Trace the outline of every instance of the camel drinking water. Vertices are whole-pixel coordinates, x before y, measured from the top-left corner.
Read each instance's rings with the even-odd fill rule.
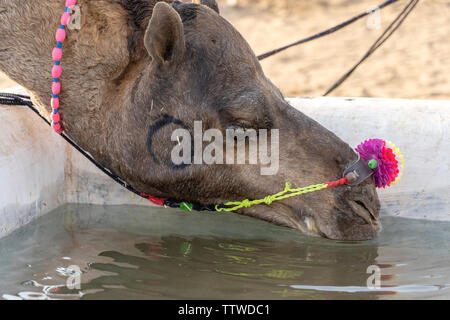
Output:
[[[340,178],[344,169],[358,157],[350,146],[331,132],[289,105],[278,88],[267,79],[255,55],[243,37],[221,16],[214,0],[204,1],[200,4],[146,0],[80,0],[78,4],[81,16],[80,28],[69,31],[63,47],[61,105],[62,124],[66,133],[98,162],[119,176],[135,189],[159,197],[193,202],[207,205],[245,199],[258,199],[278,192],[288,180],[293,186],[304,186]],[[46,116],[50,113],[52,50],[55,44],[54,31],[59,27],[59,18],[64,9],[64,0],[0,0],[0,69],[30,92],[41,114]],[[380,229],[379,202],[373,181],[368,180],[355,187],[343,186],[285,200],[271,204],[239,209],[239,213],[331,239],[362,240],[373,238]],[[172,132],[181,127],[193,132],[194,121],[201,121],[204,131],[213,128],[223,132],[230,128],[279,130],[279,169],[273,175],[261,175],[261,164],[192,164],[177,168],[172,165],[170,156],[174,143],[171,139]],[[153,130],[162,119],[172,119],[157,130]]]

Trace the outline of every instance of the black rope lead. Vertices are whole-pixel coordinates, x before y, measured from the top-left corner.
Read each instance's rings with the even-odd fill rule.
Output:
[[[361,64],[369,57],[380,47],[382,46],[384,42],[392,36],[392,35],[400,26],[415,7],[420,0],[411,0],[405,7],[401,12],[391,23],[385,30],[382,34],[374,43],[362,58],[347,72],[328,89],[324,95],[325,96],[329,95],[333,91],[341,85]]]
[[[259,56],[258,55],[258,60],[262,60],[267,58],[278,53],[287,49],[316,39],[335,32],[366,16],[389,5],[394,3],[399,0],[388,0],[377,7],[360,14],[340,24],[321,32],[314,35],[285,46],[268,52]]]

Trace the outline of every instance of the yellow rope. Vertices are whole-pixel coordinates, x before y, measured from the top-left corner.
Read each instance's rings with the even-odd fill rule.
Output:
[[[269,195],[262,199],[252,200],[246,199],[242,201],[236,202],[228,202],[223,205],[230,207],[228,208],[224,207],[220,208],[220,204],[215,206],[216,211],[220,212],[224,211],[228,212],[235,211],[241,208],[247,208],[252,206],[265,203],[264,204],[270,205],[272,202],[282,200],[291,197],[324,189],[328,187],[328,184],[325,183],[313,185],[305,187],[293,189],[290,188],[290,183],[286,182],[284,190],[273,195]],[[392,185],[396,184],[400,179],[402,177],[405,165],[403,164],[405,163],[404,158],[399,149],[390,141],[385,142],[391,146],[396,156],[400,158],[400,164],[399,173],[396,179],[392,183]]]
[[[284,190],[273,195],[266,196],[265,198],[256,200],[252,200],[246,199],[242,201],[238,202],[228,202],[224,204],[227,206],[233,206],[229,208],[219,208],[219,205],[216,205],[215,209],[219,212],[225,211],[228,212],[234,211],[244,207],[247,208],[256,205],[264,203],[270,205],[272,202],[282,200],[291,197],[320,190],[327,188],[328,185],[324,183],[320,184],[312,185],[305,187],[293,189],[290,188],[290,183],[286,182]]]

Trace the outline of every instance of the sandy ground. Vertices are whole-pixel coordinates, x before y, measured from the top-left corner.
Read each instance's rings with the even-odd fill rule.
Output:
[[[14,82],[6,77],[6,76],[1,73],[0,74],[0,90],[6,88],[17,85],[14,83],[16,82]]]
[[[450,99],[450,44],[449,40],[450,20],[450,2],[445,0],[422,0],[396,33],[349,78],[332,96],[408,98],[415,99]],[[266,75],[288,96],[320,96],[343,74],[356,62],[360,59],[373,42],[408,1],[403,0],[382,10],[380,17],[380,28],[368,28],[368,24],[373,26],[377,25],[374,18],[362,20],[336,33],[281,53],[262,62]],[[316,33],[341,22],[383,1],[369,0],[323,0],[319,1],[301,0],[220,0],[222,14],[243,34],[257,54],[259,54]],[[0,74],[0,88],[12,86],[13,82]],[[233,7],[229,4],[238,2]]]

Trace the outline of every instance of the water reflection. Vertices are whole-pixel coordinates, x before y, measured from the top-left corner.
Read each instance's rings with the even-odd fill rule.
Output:
[[[359,299],[421,297],[449,297],[449,261],[447,257],[450,224],[425,222],[385,217],[385,228],[378,239],[366,242],[346,243],[304,237],[295,231],[270,225],[261,221],[233,215],[187,214],[169,210],[149,212],[149,208],[130,207],[67,206],[44,217],[0,241],[0,294],[5,299],[21,298],[26,299],[266,299]],[[63,273],[71,265],[78,265],[82,271],[80,289],[68,289],[65,284],[70,274]],[[367,289],[367,267],[377,265],[381,270],[381,290]]]
[[[110,262],[89,264],[92,270],[109,273],[94,279],[82,286],[83,290],[103,289],[102,293],[96,292],[94,298],[111,298],[119,296],[124,290],[134,298],[150,298],[148,297],[195,299],[206,298],[277,298],[290,296],[288,289],[279,287],[304,282],[319,284],[339,283],[347,285],[365,285],[368,276],[366,272],[367,266],[375,263],[377,255],[376,247],[368,248],[361,247],[338,253],[329,247],[316,248],[292,243],[277,243],[259,240],[246,241],[217,239],[187,238],[176,236],[166,236],[152,242],[144,242],[134,245],[141,255],[132,255],[116,251],[104,251],[98,256],[110,258]],[[333,293],[304,292],[305,298],[333,298]],[[347,261],[359,261],[349,265]],[[298,293],[293,293],[292,297],[298,297]],[[86,293],[85,298],[91,298]]]

